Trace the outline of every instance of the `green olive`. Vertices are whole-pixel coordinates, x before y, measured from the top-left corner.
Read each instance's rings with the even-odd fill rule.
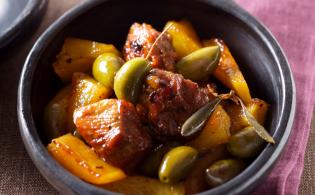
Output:
[[[161,182],[166,183],[174,183],[184,178],[188,174],[197,158],[198,154],[197,150],[191,147],[187,146],[179,146],[174,148],[167,153],[165,155],[160,165],[159,172],[159,178]]]
[[[123,64],[124,60],[119,57],[115,54],[111,53],[105,53],[100,55],[95,59],[95,60],[93,64],[93,70],[92,68],[93,75],[96,80],[100,82],[106,87],[113,88],[114,82],[114,78],[117,72]]]
[[[150,66],[148,60],[138,57],[140,58],[135,58],[126,62],[120,69],[117,73],[114,80],[114,90],[116,95],[118,99],[122,99],[135,103],[138,97],[139,92],[143,83],[143,81],[150,69]]]
[[[199,109],[185,121],[181,128],[181,135],[185,137],[187,137],[197,133],[198,132],[202,130],[205,124],[217,106],[221,101],[221,99],[217,97],[203,106]]]
[[[146,175],[155,177],[156,176],[158,175],[159,167],[162,160],[165,154],[173,148],[180,145],[179,144],[178,142],[171,141],[173,142],[168,142],[164,144],[162,144],[155,148],[154,150],[148,157],[144,162],[141,167],[141,171]]]
[[[243,129],[237,133],[231,136],[229,141],[227,145],[227,148],[231,154],[237,157],[244,158],[248,158],[255,157],[261,150],[263,146],[264,142],[265,141],[261,138],[259,136],[256,132],[254,128],[250,126]]]
[[[234,159],[227,159],[225,160],[221,160],[217,161],[211,165],[207,170],[206,168],[205,174],[206,180],[210,187],[214,187],[222,184],[228,181],[240,173],[245,168],[245,164],[243,161]]]
[[[182,58],[178,63],[177,61],[176,67],[179,73],[183,75],[185,78],[190,79],[196,81],[207,79],[213,71],[217,66],[220,58],[220,50],[219,46],[210,46],[212,47],[207,47],[199,49]]]
[[[44,113],[44,120],[43,122],[44,126],[45,134],[49,140],[60,136],[65,133],[66,133],[67,122],[68,110],[69,99],[71,94],[71,85],[68,85],[57,93],[57,95],[49,102],[45,108]]]

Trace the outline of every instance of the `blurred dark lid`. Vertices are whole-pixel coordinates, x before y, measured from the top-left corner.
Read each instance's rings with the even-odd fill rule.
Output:
[[[0,0],[0,49],[4,47],[20,35],[23,31],[28,29],[28,25],[35,21],[39,17],[37,17],[41,12],[45,6],[47,0]]]

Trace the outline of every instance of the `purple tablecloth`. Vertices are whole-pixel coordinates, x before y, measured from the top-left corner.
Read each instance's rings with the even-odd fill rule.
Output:
[[[292,69],[296,85],[297,93],[297,109],[291,136],[283,154],[273,170],[264,182],[253,194],[298,194],[298,189],[303,169],[305,150],[310,131],[310,125],[315,99],[315,16],[315,0],[235,0],[239,5],[255,16],[267,26],[279,42],[287,56]]]

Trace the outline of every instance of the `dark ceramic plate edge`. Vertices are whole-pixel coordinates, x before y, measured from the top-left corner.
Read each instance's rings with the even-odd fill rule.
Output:
[[[21,75],[18,92],[18,105],[17,109],[21,135],[26,147],[27,151],[35,164],[40,171],[49,182],[62,193],[71,194],[87,194],[91,193],[98,194],[110,193],[110,192],[96,187],[90,184],[84,182],[66,171],[59,165],[55,161],[48,153],[45,147],[42,143],[34,127],[34,122],[30,112],[30,102],[29,95],[31,87],[30,79],[34,73],[36,66],[31,67],[30,65],[36,63],[41,53],[41,49],[47,45],[43,44],[50,39],[49,37],[59,32],[58,28],[66,25],[81,13],[102,2],[101,0],[84,2],[67,12],[43,33],[32,49],[24,65]],[[291,93],[291,104],[284,107],[282,112],[291,111],[286,113],[287,123],[283,128],[285,129],[280,142],[274,146],[268,145],[255,161],[241,174],[228,182],[227,184],[231,186],[235,186],[233,194],[246,193],[250,192],[254,183],[258,178],[262,179],[265,175],[266,171],[272,168],[274,164],[277,160],[286,143],[290,134],[295,112],[295,106],[296,102],[295,98],[295,87],[293,77],[289,66],[285,56],[279,45],[272,35],[263,25],[241,8],[229,0],[220,1],[222,2],[217,1],[217,6],[222,9],[226,9],[229,13],[243,21],[247,21],[247,25],[254,29],[259,34],[262,39],[266,39],[269,44],[270,49],[278,55],[277,59],[282,60],[279,63],[286,72],[288,80],[284,81],[290,87],[286,89]],[[273,153],[257,173],[242,184],[239,184],[238,179],[245,176],[246,174],[255,163],[256,161],[271,153]],[[229,191],[231,187],[227,188],[226,184],[202,193],[203,194],[225,194]],[[52,165],[56,171],[48,178],[45,174],[51,173],[45,168]],[[74,183],[79,183],[81,187],[69,189],[65,186],[74,186]],[[61,172],[65,177],[60,177]],[[32,138],[31,134],[36,135]]]
[[[26,26],[32,22],[32,20],[36,19],[35,17],[40,13],[45,6],[46,2],[46,0],[29,0],[26,5],[22,12],[13,22],[4,32],[1,32],[0,37],[0,49],[5,47],[6,46],[10,43],[24,31]]]

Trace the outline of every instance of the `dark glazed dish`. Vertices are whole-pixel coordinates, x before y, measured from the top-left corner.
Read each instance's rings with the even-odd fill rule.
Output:
[[[27,30],[26,26],[32,24],[33,20],[37,20],[36,16],[37,17],[41,15],[46,3],[46,0],[5,0],[1,2],[0,25],[0,48],[3,48],[19,35]]]
[[[185,2],[173,0],[169,1],[160,1],[156,3],[149,3],[145,1],[139,1],[139,3],[124,1],[95,1],[83,3],[59,19],[40,37],[30,53],[24,66],[19,86],[18,103],[18,113],[21,132],[23,140],[28,151],[35,164],[47,180],[61,192],[76,194],[103,194],[109,192],[84,182],[65,171],[48,153],[45,146],[48,142],[45,138],[41,121],[43,113],[43,108],[52,97],[61,87],[51,65],[62,44],[65,37],[71,36],[84,38],[101,42],[110,42],[121,48],[129,27],[134,21],[148,22],[160,30],[167,20],[184,18],[192,22],[201,38],[214,37],[222,38],[229,46],[246,78],[254,96],[261,97],[272,105],[266,123],[267,128],[276,141],[276,146],[268,144],[262,152],[245,171],[225,184],[203,193],[208,194],[248,193],[259,184],[262,178],[269,172],[282,151],[290,133],[295,110],[295,90],[292,75],[285,57],[277,43],[267,30],[253,18],[232,2],[227,0],[221,1],[193,1]]]

